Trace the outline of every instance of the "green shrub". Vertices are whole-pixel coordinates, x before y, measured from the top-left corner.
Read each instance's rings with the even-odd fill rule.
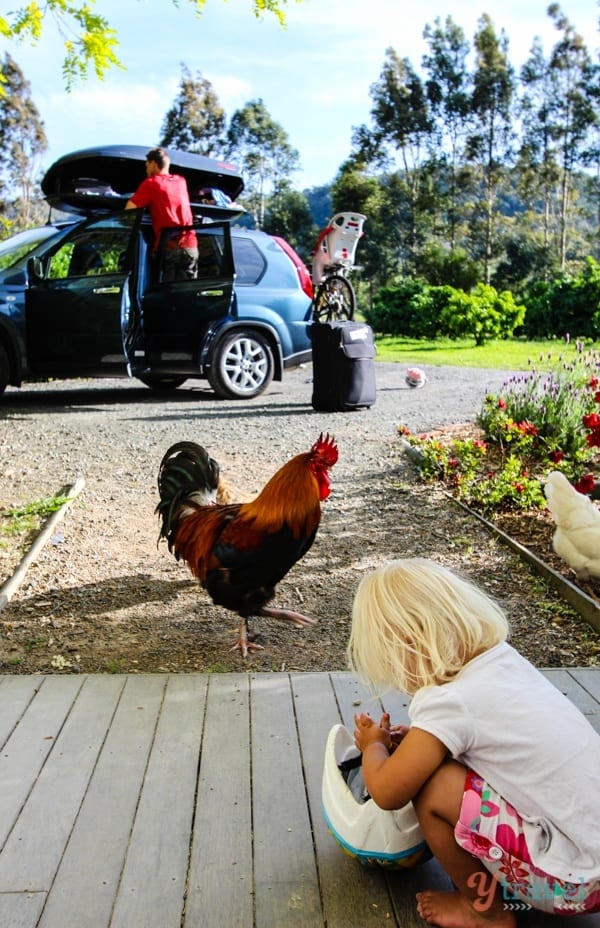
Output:
[[[428,297],[429,288],[422,280],[410,278],[404,278],[395,284],[383,288],[377,293],[372,309],[364,311],[365,320],[377,333],[391,335],[398,335],[421,338],[434,338],[437,333],[436,321],[431,314]]]
[[[449,250],[436,243],[429,243],[421,254],[416,257],[416,265],[417,273],[427,280],[430,286],[441,287],[447,286],[469,292],[481,278],[481,269],[477,263],[469,257],[466,251],[461,248]]]
[[[530,287],[525,298],[526,312],[523,328],[524,334],[529,338],[563,337],[568,334],[573,338],[585,338],[595,340],[600,336],[600,264],[589,256],[582,271],[576,276],[565,275],[548,282],[538,281]]]
[[[458,290],[453,293],[440,315],[440,326],[442,333],[452,338],[473,337],[476,345],[482,345],[486,340],[498,338],[508,338],[513,334],[516,328],[522,324],[525,314],[525,307],[515,303],[512,293],[508,291],[498,292],[490,285],[478,284],[470,294]]]

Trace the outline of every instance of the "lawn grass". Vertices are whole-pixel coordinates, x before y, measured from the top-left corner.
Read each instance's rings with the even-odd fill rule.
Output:
[[[419,365],[452,366],[520,371],[534,368],[538,370],[550,369],[561,361],[572,360],[577,352],[575,343],[566,344],[563,340],[527,341],[519,338],[491,341],[477,348],[472,339],[459,340],[441,339],[431,341],[389,336],[377,338],[377,360]]]

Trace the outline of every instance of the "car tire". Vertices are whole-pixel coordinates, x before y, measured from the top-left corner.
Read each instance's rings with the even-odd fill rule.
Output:
[[[183,377],[164,377],[157,375],[137,376],[137,378],[145,385],[156,392],[170,392],[175,390],[183,384],[187,378]]]
[[[274,361],[271,347],[263,335],[255,331],[239,329],[223,337],[214,350],[212,365],[208,373],[208,378],[210,385],[217,396],[226,399],[251,399],[263,393],[271,383],[274,373]]]
[[[4,347],[0,344],[0,395],[3,394],[9,382],[10,374],[10,368],[8,356]]]

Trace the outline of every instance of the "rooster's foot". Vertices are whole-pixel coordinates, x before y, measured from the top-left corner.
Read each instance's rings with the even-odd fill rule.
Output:
[[[292,622],[298,627],[306,627],[317,624],[315,620],[297,612],[290,610],[267,607],[263,607],[259,614],[264,617],[275,618],[280,620]]]
[[[250,633],[244,625],[234,631],[238,631],[238,636],[234,644],[230,649],[230,651],[240,650],[243,658],[247,657],[249,651],[253,651],[264,650],[264,647],[254,641],[254,635]]]

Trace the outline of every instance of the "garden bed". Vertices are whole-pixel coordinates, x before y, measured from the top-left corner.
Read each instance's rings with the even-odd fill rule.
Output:
[[[506,508],[484,513],[460,499],[461,494],[452,475],[440,474],[441,482],[445,485],[447,494],[464,510],[477,518],[505,544],[511,547],[553,586],[591,625],[600,631],[600,578],[584,582],[580,581],[566,562],[555,553],[553,546],[553,537],[556,527],[551,514],[546,507],[539,509]],[[421,437],[423,441],[434,441],[445,447],[451,447],[457,442],[471,441],[485,443],[484,431],[474,425],[458,425],[433,432]],[[495,445],[488,444],[480,466],[481,471],[497,471],[502,467],[501,454]],[[402,448],[417,467],[421,468],[425,459],[421,447],[401,438]],[[538,478],[543,482],[541,471]]]

